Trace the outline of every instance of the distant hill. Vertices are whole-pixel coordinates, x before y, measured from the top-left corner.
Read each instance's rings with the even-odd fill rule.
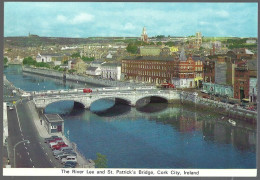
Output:
[[[73,45],[91,43],[106,43],[113,41],[113,42],[120,41],[124,41],[128,39],[136,39],[136,37],[129,37],[125,38],[121,37],[97,37],[81,38],[77,38],[57,37],[42,37],[35,35],[29,35],[31,36],[15,37],[5,37],[4,39],[4,43],[5,47],[37,47],[41,46],[60,45]]]

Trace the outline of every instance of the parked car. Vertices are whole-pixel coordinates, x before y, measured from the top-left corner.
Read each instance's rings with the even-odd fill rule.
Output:
[[[56,145],[60,143],[60,144],[65,142],[62,140],[57,140],[57,141],[49,143],[49,147],[52,148],[52,146]]]
[[[77,162],[72,161],[68,161],[64,164],[64,168],[75,168],[77,166]]]
[[[68,156],[65,158],[61,159],[61,163],[64,164],[68,161],[78,162],[77,161],[77,157],[75,156]]]
[[[61,138],[55,138],[48,141],[49,144],[57,141],[61,141],[63,139]]]
[[[73,150],[73,148],[69,146],[67,147],[63,147],[60,149],[61,151],[68,150]]]
[[[68,145],[64,143],[60,143],[62,144],[59,144],[52,146],[53,151],[54,150],[58,150],[62,147],[68,147]]]
[[[75,152],[71,150],[66,150],[68,151],[61,151],[57,153],[56,152],[55,158],[57,158],[59,156],[66,154],[75,153]]]
[[[68,156],[76,156],[77,158],[77,154],[74,152],[66,152],[68,153],[61,154],[57,156],[56,155],[56,159],[62,160],[62,159],[67,157]]]
[[[57,136],[52,136],[48,138],[43,139],[45,140],[45,143],[48,143],[48,141],[53,140],[56,138],[60,138]]]

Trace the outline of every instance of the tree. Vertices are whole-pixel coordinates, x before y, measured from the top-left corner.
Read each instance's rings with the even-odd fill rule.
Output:
[[[76,70],[75,69],[71,69],[67,71],[70,73],[76,72]]]
[[[102,153],[97,153],[96,156],[97,154],[97,159],[93,161],[95,162],[95,167],[98,168],[107,168],[107,160],[106,156],[101,154]]]
[[[136,54],[138,51],[138,46],[137,45],[133,43],[129,43],[127,47],[128,48],[126,48],[129,53]]]
[[[8,61],[8,60],[5,56],[4,58],[4,65],[6,65]]]
[[[81,58],[84,62],[89,61],[94,61],[95,58],[93,57],[88,57],[84,56]]]
[[[73,58],[75,58],[80,57],[80,53],[78,52],[74,53],[70,56]]]
[[[57,70],[61,67],[58,65],[52,68],[55,70]]]
[[[163,43],[160,41],[159,40],[156,44],[158,45],[162,45]]]
[[[31,57],[27,57],[23,59],[23,64],[26,65],[36,65],[37,62]]]

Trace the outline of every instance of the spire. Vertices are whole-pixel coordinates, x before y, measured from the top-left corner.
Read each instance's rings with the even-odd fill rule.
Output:
[[[143,28],[142,35],[146,35],[147,34],[146,31],[146,27],[144,26]]]
[[[187,59],[187,58],[185,54],[184,48],[182,48],[182,50],[180,54],[180,61],[186,61]]]

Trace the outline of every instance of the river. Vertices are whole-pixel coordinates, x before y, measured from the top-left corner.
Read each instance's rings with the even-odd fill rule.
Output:
[[[126,105],[114,105],[113,101],[105,99],[92,103],[90,110],[74,108],[72,101],[63,101],[49,105],[45,108],[45,113],[59,113],[64,120],[66,137],[76,144],[80,152],[87,158],[96,159],[96,153],[100,153],[107,156],[108,168],[202,168],[211,169],[256,168],[256,126],[234,119],[238,124],[234,126],[227,122],[228,118],[215,113],[199,110],[192,107],[188,107],[178,104],[151,103],[143,107],[137,108],[133,108]],[[61,89],[65,89],[83,87],[94,87],[93,85],[83,84],[72,82],[65,82],[46,77],[22,73],[21,66],[13,65],[3,69],[7,79],[17,87],[27,91],[31,91]]]

